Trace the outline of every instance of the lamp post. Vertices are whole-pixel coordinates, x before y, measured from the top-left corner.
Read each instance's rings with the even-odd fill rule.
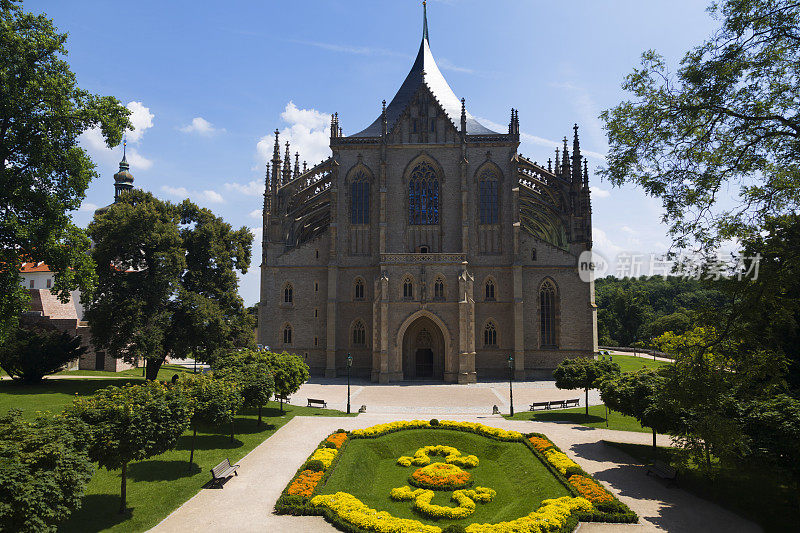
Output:
[[[347,409],[346,411],[349,415],[351,411],[350,398],[350,376],[352,364],[352,358],[349,352],[348,354],[347,359]]]
[[[513,376],[513,364],[514,360],[513,356],[508,356],[509,380],[510,405],[510,414],[513,418],[514,415],[513,398],[513,390],[512,386]]]

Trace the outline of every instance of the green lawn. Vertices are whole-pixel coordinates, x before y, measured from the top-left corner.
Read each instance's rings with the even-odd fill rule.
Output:
[[[648,464],[658,458],[678,468],[678,487],[705,499],[713,501],[735,513],[757,522],[768,532],[797,531],[798,494],[771,470],[751,467],[745,464],[739,465],[737,469],[716,467],[710,476],[706,476],[692,461],[681,461],[685,454],[681,449],[660,447],[654,450],[651,446],[610,442],[605,444],[618,448],[644,464]]]
[[[143,378],[143,368],[134,368],[122,371],[115,372],[88,370],[76,370],[59,372],[57,376],[74,376],[97,377],[107,377],[111,378],[116,377],[134,377]],[[165,381],[171,379],[174,374],[192,373],[193,369],[177,365],[164,365],[159,369],[158,379]]]
[[[589,419],[586,418],[584,407],[546,411],[528,411],[516,412],[513,418],[504,414],[505,418],[513,420],[527,420],[551,422],[568,422],[594,428],[603,428],[626,431],[651,432],[649,428],[642,427],[636,419],[610,410],[608,416],[608,425],[606,425],[606,413],[604,405],[589,406]]]
[[[389,495],[392,488],[408,485],[407,478],[417,467],[403,467],[396,465],[397,457],[412,455],[419,448],[426,445],[439,444],[454,446],[464,454],[475,454],[480,460],[479,466],[467,470],[472,474],[475,485],[488,487],[498,491],[495,500],[486,504],[478,503],[475,513],[463,520],[440,520],[437,525],[444,526],[453,522],[466,526],[472,523],[494,523],[518,518],[539,507],[542,500],[570,494],[527,447],[520,443],[504,443],[473,434],[444,430],[407,430],[372,439],[354,439],[350,441],[326,486],[318,493],[329,494],[342,491],[351,493],[371,508],[387,511],[397,517],[416,519],[431,524],[435,521],[413,511],[411,502],[394,502]],[[437,492],[432,504],[455,506],[449,499],[451,492]],[[445,461],[442,457],[431,457],[435,461]]]
[[[651,358],[643,358],[630,355],[613,355],[613,361],[619,364],[622,372],[629,372],[643,369],[644,368],[658,368],[665,365],[672,364],[665,361],[654,360]]]
[[[248,411],[237,417],[235,440],[231,443],[229,428],[202,428],[198,433],[194,462],[190,469],[188,462],[191,435],[188,431],[178,442],[176,448],[159,456],[129,465],[128,471],[127,502],[131,512],[127,515],[118,515],[120,480],[119,471],[97,470],[87,488],[82,507],[60,526],[59,531],[76,532],[117,531],[121,532],[144,531],[152,527],[200,490],[210,479],[209,469],[227,457],[232,463],[240,459],[295,416],[348,416],[340,411],[292,406],[285,406],[285,413],[281,415],[277,403],[271,402],[263,411],[265,425],[258,427],[256,411]],[[92,394],[95,390],[111,385],[118,386],[127,382],[141,382],[141,378],[131,379],[74,379],[48,380],[38,385],[28,386],[6,381],[0,382],[0,415],[14,407],[23,409],[25,416],[34,417],[37,411],[59,412],[77,395]]]

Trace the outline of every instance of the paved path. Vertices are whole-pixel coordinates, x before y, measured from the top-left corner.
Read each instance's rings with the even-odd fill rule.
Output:
[[[413,419],[413,416],[367,414],[352,418],[296,417],[240,461],[239,476],[231,479],[223,489],[204,489],[151,530],[158,533],[206,531],[334,533],[334,529],[319,517],[277,516],[271,513],[276,500],[297,469],[323,438],[337,428],[354,429],[399,419]],[[499,417],[454,416],[450,419],[476,421],[501,428],[545,433],[584,468],[602,482],[641,517],[640,525],[581,524],[579,533],[638,532],[725,532],[748,533],[761,531],[759,527],[709,502],[693,496],[678,488],[666,488],[664,483],[646,475],[643,467],[635,464],[628,455],[604,444],[602,440],[648,444],[652,438],[650,434],[597,429],[569,424],[537,422],[509,421]],[[668,445],[666,438],[659,437],[659,445]]]

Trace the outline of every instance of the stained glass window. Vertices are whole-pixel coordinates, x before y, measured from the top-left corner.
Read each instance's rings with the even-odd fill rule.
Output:
[[[496,346],[497,342],[497,334],[495,325],[489,321],[484,330],[484,346]]]
[[[353,345],[363,346],[366,342],[365,328],[364,324],[360,321],[359,321],[354,324],[352,335],[353,333]]]
[[[555,320],[556,290],[551,281],[545,281],[540,290],[540,324],[541,346],[556,346],[556,327]]]
[[[291,344],[292,342],[292,327],[290,324],[286,324],[284,328],[283,333],[283,343],[286,344]]]
[[[284,303],[290,304],[293,303],[293,288],[291,284],[287,284],[284,288]]]
[[[413,299],[413,281],[409,278],[405,278],[403,285],[403,297],[406,299]]]
[[[351,224],[369,224],[370,218],[369,214],[370,202],[370,185],[366,176],[363,172],[359,172],[351,184]]]
[[[434,300],[444,300],[444,284],[442,278],[437,278],[435,282],[434,289]]]
[[[364,299],[364,293],[365,285],[362,279],[357,279],[355,283],[354,292],[354,299],[359,300]]]
[[[491,280],[487,280],[485,287],[485,299],[488,300],[495,300],[495,286],[493,281]]]
[[[422,162],[412,170],[409,186],[409,225],[434,225],[439,223],[439,182],[433,166],[427,162]]]
[[[498,186],[498,182],[495,174],[491,171],[485,171],[481,176],[479,183],[479,208],[480,224],[497,224],[499,219]]]

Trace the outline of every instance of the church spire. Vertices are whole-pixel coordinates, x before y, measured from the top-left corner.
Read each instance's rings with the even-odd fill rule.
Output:
[[[427,13],[426,0],[423,0],[423,40],[429,41],[428,27],[427,20]]]
[[[130,166],[126,158],[126,150],[127,140],[123,139],[123,157],[119,164],[119,171],[114,175],[115,185],[115,197],[114,201],[117,202],[121,194],[132,189],[134,180],[133,175],[129,172]]]

